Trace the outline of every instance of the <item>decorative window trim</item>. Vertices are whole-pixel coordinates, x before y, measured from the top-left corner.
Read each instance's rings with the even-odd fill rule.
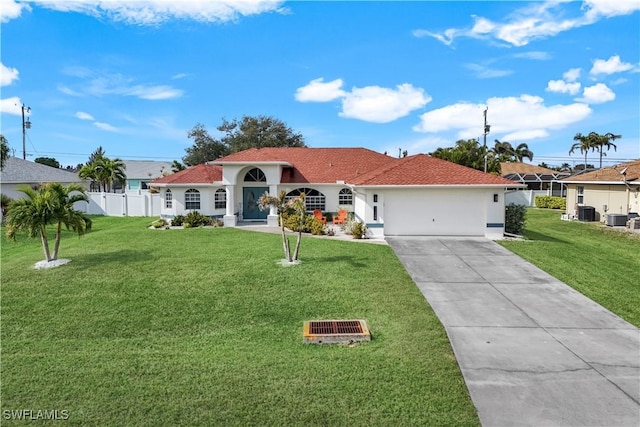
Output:
[[[326,199],[325,195],[317,190],[310,188],[299,188],[289,192],[286,196],[286,200],[288,201],[298,196],[302,193],[306,194],[305,195],[305,208],[309,213],[317,209],[324,211],[326,210]]]
[[[339,191],[338,196],[338,204],[341,205],[353,205],[353,193],[350,189],[346,188],[344,188]]]
[[[222,188],[220,188],[215,192],[214,197],[214,209],[226,209],[226,203],[227,199],[226,190]]]
[[[244,182],[266,182],[266,176],[262,170],[258,168],[252,168],[245,174],[244,178]]]
[[[200,194],[199,190],[195,189],[188,189],[185,193],[185,210],[200,210]]]
[[[173,197],[172,193],[170,189],[167,189],[165,192],[165,208],[168,209],[172,209],[172,201]]]

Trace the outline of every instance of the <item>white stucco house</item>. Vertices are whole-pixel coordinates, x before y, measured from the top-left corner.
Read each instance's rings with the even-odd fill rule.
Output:
[[[225,226],[236,226],[239,221],[261,221],[277,225],[276,211],[260,211],[257,206],[258,198],[266,192],[274,196],[283,190],[292,197],[305,192],[307,211],[318,210],[335,213],[342,208],[354,213],[356,218],[365,223],[372,234],[378,236],[411,235],[463,235],[502,238],[504,230],[504,193],[506,188],[514,186],[514,182],[506,179],[422,154],[401,158],[395,158],[363,148],[264,148],[246,150],[154,180],[150,185],[161,190],[161,216],[168,218],[194,210],[206,215],[223,217]]]

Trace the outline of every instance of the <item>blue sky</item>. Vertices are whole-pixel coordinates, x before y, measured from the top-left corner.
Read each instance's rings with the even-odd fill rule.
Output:
[[[529,144],[536,164],[582,163],[580,154],[567,155],[576,133],[609,132],[622,135],[604,161],[608,164],[640,157],[640,2],[636,0],[541,1],[343,2],[211,1],[28,1],[0,0],[1,37],[0,94],[1,130],[18,157],[22,157],[21,105],[30,106],[32,128],[27,130],[26,149],[29,160],[39,156],[54,157],[64,165],[82,163],[100,144],[109,156],[125,159],[180,160],[192,142],[186,134],[196,123],[203,123],[214,137],[222,118],[232,119],[248,115],[272,115],[303,134],[309,147],[357,146],[396,155],[400,148],[414,154],[453,145],[457,139],[482,138],[484,109],[488,107],[489,145],[497,140]],[[590,163],[597,164],[597,154],[590,153]]]

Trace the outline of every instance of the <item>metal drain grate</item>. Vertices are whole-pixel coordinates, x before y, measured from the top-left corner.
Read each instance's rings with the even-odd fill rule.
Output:
[[[315,321],[309,321],[304,323],[304,342],[321,344],[326,343],[349,343],[357,341],[368,341],[371,339],[369,330],[364,320],[319,320]]]

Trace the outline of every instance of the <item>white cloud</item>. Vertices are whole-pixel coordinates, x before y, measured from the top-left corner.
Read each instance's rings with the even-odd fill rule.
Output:
[[[608,102],[614,100],[616,96],[614,92],[606,85],[603,83],[597,83],[596,85],[584,88],[583,93],[583,97],[576,100],[588,104],[598,104]]]
[[[18,76],[19,72],[17,69],[8,67],[4,65],[4,64],[0,62],[0,86],[6,86],[12,84],[16,80],[18,80]]]
[[[125,95],[134,96],[142,99],[151,100],[161,100],[177,98],[181,97],[183,95],[183,91],[166,85],[152,86],[137,85],[129,88],[123,88],[117,89],[115,93],[120,93]]]
[[[483,130],[483,111],[488,105],[488,122],[491,126],[491,137],[500,139],[507,135],[514,135],[523,140],[527,138],[537,138],[547,135],[550,129],[561,129],[585,119],[592,111],[587,104],[580,103],[546,106],[540,97],[528,95],[522,95],[519,97],[489,98],[486,105],[463,102],[430,111],[421,115],[421,122],[412,129],[419,132],[433,133],[447,131],[457,131],[457,138],[465,139],[481,137]]]
[[[206,0],[173,1],[165,0],[123,1],[85,0],[69,1],[65,0],[33,0],[32,4],[59,11],[81,13],[98,18],[108,18],[116,21],[134,25],[157,25],[175,19],[214,23],[223,23],[237,20],[241,17],[270,12],[286,13],[286,9],[282,9],[282,1],[270,0],[218,0],[214,1]]]
[[[101,122],[94,122],[93,125],[103,130],[113,132],[117,132],[117,128],[109,124]]]
[[[343,83],[342,79],[338,79],[328,82],[323,82],[323,78],[319,78],[313,80],[305,86],[301,87],[296,90],[295,99],[301,102],[325,102],[340,98],[345,96],[345,92],[341,89]]]
[[[62,85],[58,84],[57,89],[62,93],[70,96],[74,96],[77,97],[82,96],[82,94],[69,88],[69,87]]]
[[[21,105],[22,107],[22,102],[19,97],[11,97],[4,99],[0,99],[0,113],[12,114],[13,115],[22,115]]]
[[[572,95],[577,94],[580,90],[581,84],[577,82],[573,83],[568,83],[562,80],[552,80],[548,82],[546,90],[551,92],[564,93],[568,93]]]
[[[342,101],[342,110],[339,115],[348,118],[354,118],[370,122],[381,123],[387,123],[407,115],[413,110],[424,107],[432,98],[420,88],[415,88],[410,84],[406,83],[397,86],[396,89],[385,88],[377,86],[371,86],[360,88],[354,87],[350,92],[346,93]]]
[[[572,68],[565,72],[563,75],[564,80],[568,82],[575,82],[580,76],[581,72],[581,68]]]
[[[521,58],[535,60],[549,60],[551,59],[551,55],[547,52],[537,51],[533,51],[529,52],[525,52],[512,55],[517,58]]]
[[[434,32],[422,29],[413,31],[414,37],[421,37],[428,36],[433,37],[447,45],[451,45],[456,37],[465,37],[481,39],[491,38],[506,42],[514,46],[524,46],[533,40],[551,37],[568,30],[595,23],[600,19],[629,14],[640,9],[640,3],[636,0],[586,0],[584,4],[580,15],[570,18],[564,18],[569,12],[564,10],[565,0],[548,0],[543,2],[535,3],[517,9],[501,22],[494,22],[484,17],[472,16],[474,22],[470,28],[450,28],[441,33]]]
[[[513,74],[513,70],[505,70],[493,69],[483,65],[477,64],[466,64],[466,68],[467,68],[476,72],[476,77],[482,79],[495,78],[502,77]]]
[[[179,73],[174,75],[170,78],[173,80],[180,79],[187,77],[189,75],[186,73]]]
[[[92,121],[95,120],[93,116],[88,113],[79,111],[75,113],[75,117],[82,120],[88,120]]]
[[[26,3],[22,2],[18,3],[14,0],[2,0],[0,10],[0,22],[3,23],[9,22],[11,20],[17,18],[21,15],[23,9],[29,11],[31,10],[30,6]]]
[[[607,74],[607,75],[630,70],[634,68],[632,64],[628,63],[623,63],[618,55],[614,55],[607,60],[599,59],[595,60],[592,68],[590,71],[590,75]]]

